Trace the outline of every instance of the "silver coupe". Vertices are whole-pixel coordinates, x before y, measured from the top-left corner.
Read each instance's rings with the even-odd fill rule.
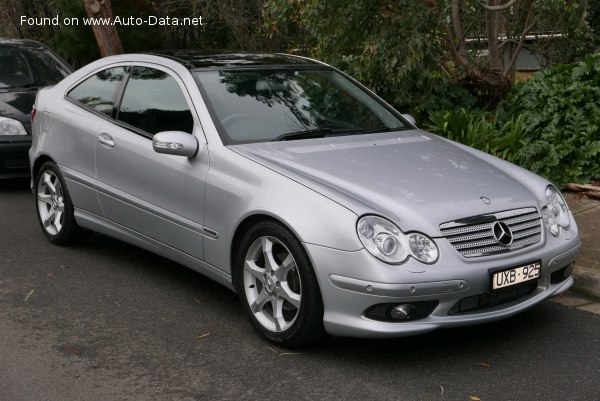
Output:
[[[39,223],[46,237],[57,245],[77,242],[92,230],[142,247],[193,269],[237,292],[253,326],[269,340],[288,347],[307,343],[325,335],[382,338],[421,334],[440,328],[488,322],[512,316],[566,291],[572,284],[571,270],[581,244],[575,221],[560,192],[549,181],[515,165],[416,128],[412,117],[400,114],[372,92],[339,70],[312,59],[280,54],[175,51],[156,54],[131,54],[104,58],[83,67],[56,85],[39,91],[33,115],[33,142],[29,155]]]

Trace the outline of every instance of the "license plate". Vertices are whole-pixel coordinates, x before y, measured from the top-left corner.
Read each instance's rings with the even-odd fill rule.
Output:
[[[492,289],[498,289],[507,287],[535,279],[539,278],[541,274],[541,262],[534,262],[532,263],[517,267],[500,271],[494,272],[492,276]]]

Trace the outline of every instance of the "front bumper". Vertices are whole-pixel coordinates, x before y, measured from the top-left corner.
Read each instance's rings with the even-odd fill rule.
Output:
[[[29,177],[30,175],[28,151],[31,146],[31,136],[18,136],[0,137],[0,179],[13,178]]]
[[[428,267],[412,259],[401,266],[388,265],[377,260],[365,250],[346,252],[310,244],[304,244],[311,258],[321,289],[324,305],[324,326],[329,335],[374,338],[399,337],[426,333],[439,328],[469,325],[489,322],[513,316],[566,291],[573,285],[573,279],[569,276],[563,277],[562,272],[575,261],[581,246],[579,235],[568,241],[557,239],[545,239],[538,245],[510,253],[466,260],[450,246],[441,248],[440,260],[434,265]],[[497,269],[517,266],[540,260],[542,265],[541,276],[527,293],[503,302],[489,304],[477,309],[460,312],[456,306],[462,299],[490,299],[490,272]],[[425,318],[409,321],[381,321],[366,317],[365,312],[371,307],[378,304],[414,303],[423,301],[438,301],[436,308]]]

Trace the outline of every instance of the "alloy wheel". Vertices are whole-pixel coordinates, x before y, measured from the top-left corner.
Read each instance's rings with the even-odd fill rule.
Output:
[[[40,219],[46,232],[51,235],[57,235],[62,229],[64,222],[64,214],[65,208],[63,190],[57,175],[52,170],[45,170],[38,181],[37,192],[38,211]]]
[[[261,236],[254,241],[249,248],[244,259],[243,281],[246,298],[249,306],[257,321],[266,329],[272,332],[283,332],[289,329],[295,322],[299,314],[302,296],[302,289],[300,276],[297,264],[293,256],[286,246],[277,238],[270,236]]]

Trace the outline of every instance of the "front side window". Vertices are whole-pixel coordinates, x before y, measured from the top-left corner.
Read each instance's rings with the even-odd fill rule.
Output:
[[[117,119],[132,126],[152,135],[164,131],[183,131],[191,134],[193,127],[193,118],[188,104],[176,80],[165,72],[150,67],[134,67],[126,86],[121,103]]]
[[[232,144],[308,138],[316,135],[353,135],[376,131],[404,129],[406,125],[389,109],[341,74],[329,68],[300,67],[283,67],[262,69],[235,69],[216,71],[198,70],[195,74],[211,107],[212,116],[220,126],[224,142]]]
[[[102,71],[88,78],[69,92],[67,96],[72,99],[98,112],[111,116],[113,111],[115,98],[120,84],[126,72],[125,67],[114,67]]]

